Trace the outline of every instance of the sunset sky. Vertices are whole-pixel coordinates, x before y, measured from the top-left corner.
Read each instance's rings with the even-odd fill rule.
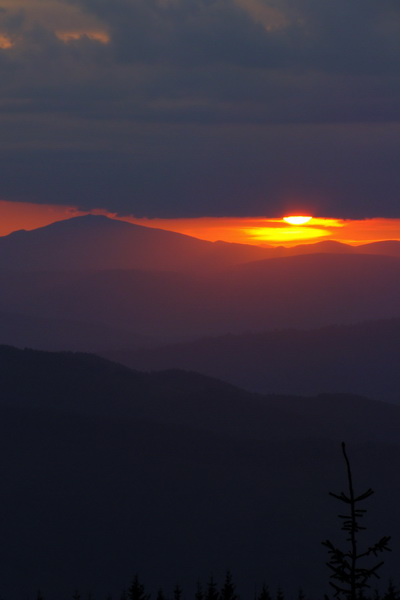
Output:
[[[0,68],[1,74],[0,201],[35,203],[47,206],[76,207],[83,212],[95,209],[138,219],[168,219],[204,217],[281,219],[286,214],[306,214],[345,222],[400,217],[399,203],[400,177],[400,5],[398,0],[331,1],[311,0],[0,0]],[[387,227],[399,227],[394,220]]]
[[[142,226],[164,229],[211,241],[223,240],[229,242],[271,246],[287,246],[331,240],[353,245],[386,240],[400,240],[400,219],[391,218],[355,219],[333,219],[308,216],[301,219],[304,223],[299,225],[287,221],[292,219],[281,218],[256,217],[208,217],[186,218],[139,218],[132,216],[123,216],[100,209],[93,209],[89,213],[105,215],[110,218],[119,219]],[[89,212],[73,206],[0,201],[0,236],[4,236],[20,229],[30,230],[45,226],[54,222],[84,215]]]

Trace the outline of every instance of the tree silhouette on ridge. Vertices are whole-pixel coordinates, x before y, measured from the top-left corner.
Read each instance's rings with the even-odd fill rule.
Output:
[[[377,557],[380,553],[391,550],[388,546],[391,536],[385,536],[365,549],[360,551],[358,543],[358,533],[366,528],[359,524],[367,509],[358,508],[358,504],[371,496],[375,492],[370,488],[357,496],[354,491],[351,467],[344,442],[342,442],[342,451],[346,465],[348,492],[337,494],[330,492],[331,496],[344,503],[349,513],[337,515],[342,522],[341,529],[347,533],[346,541],[350,544],[347,549],[342,550],[336,546],[328,539],[321,543],[328,548],[329,560],[326,564],[331,571],[330,584],[334,591],[334,597],[346,600],[360,600],[363,596],[363,592],[370,587],[369,582],[372,577],[379,578],[378,571],[384,561],[377,562],[371,566],[367,566],[364,559],[372,556]]]

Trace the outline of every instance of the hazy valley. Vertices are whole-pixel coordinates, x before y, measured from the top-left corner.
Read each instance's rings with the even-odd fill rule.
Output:
[[[400,317],[400,258],[392,255],[355,253],[352,247],[338,253],[325,252],[330,245],[322,244],[323,253],[317,244],[312,255],[308,245],[304,255],[299,245],[294,256],[277,257],[254,260],[255,256],[268,255],[270,249],[247,246],[206,242],[178,234],[131,225],[100,217],[89,216],[76,218],[30,232],[18,232],[0,239],[0,283],[1,287],[0,312],[9,315],[10,328],[15,322],[15,334],[23,344],[17,320],[20,316],[87,323],[97,323],[113,330],[112,347],[116,347],[117,330],[121,331],[119,347],[127,347],[126,332],[168,341],[213,335],[252,333],[278,329],[296,328],[300,329],[356,323],[363,321]],[[103,345],[90,341],[87,349],[81,339],[74,345],[71,336],[63,348],[107,350],[107,335]],[[383,247],[395,254],[399,244],[392,242]],[[54,326],[62,338],[62,328],[56,322]],[[5,341],[12,341],[11,331]]]
[[[358,488],[372,487],[377,491],[368,508],[368,536],[392,534],[394,552],[384,559],[383,581],[397,574],[400,532],[398,513],[400,454],[399,358],[400,320],[400,255],[398,242],[357,247],[326,243],[289,249],[206,242],[177,234],[135,226],[100,217],[82,217],[29,232],[18,232],[0,239],[0,344],[1,426],[3,499],[2,558],[5,571],[1,591],[8,600],[18,600],[40,587],[50,596],[70,586],[99,594],[114,593],[137,571],[146,582],[171,589],[178,582],[189,591],[198,577],[206,580],[211,573],[221,582],[226,569],[231,569],[245,597],[253,597],[255,585],[281,586],[294,598],[300,585],[313,599],[328,591],[326,557],[320,541],[338,535],[337,507],[328,494],[346,484],[339,443],[347,441]],[[54,350],[90,351],[111,358],[114,362],[89,354],[58,353]],[[20,565],[24,565],[24,578],[19,577]]]

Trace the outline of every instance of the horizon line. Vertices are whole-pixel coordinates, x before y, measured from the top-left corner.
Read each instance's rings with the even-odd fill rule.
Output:
[[[329,241],[355,246],[376,242],[393,241],[400,241],[400,218],[379,217],[358,219],[311,217],[303,224],[292,224],[286,220],[292,215],[286,214],[280,218],[261,216],[240,217],[236,216],[220,217],[205,216],[199,217],[182,217],[166,218],[136,217],[132,215],[122,215],[105,209],[97,208],[85,210],[72,205],[40,204],[28,202],[19,202],[0,200],[0,236],[4,237],[18,230],[30,231],[57,222],[87,215],[104,216],[111,219],[151,228],[166,230],[213,242],[219,241],[267,247],[287,247]]]

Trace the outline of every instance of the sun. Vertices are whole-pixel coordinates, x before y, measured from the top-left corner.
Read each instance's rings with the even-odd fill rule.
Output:
[[[312,217],[310,216],[289,216],[283,218],[283,221],[292,225],[303,225],[311,221]]]

